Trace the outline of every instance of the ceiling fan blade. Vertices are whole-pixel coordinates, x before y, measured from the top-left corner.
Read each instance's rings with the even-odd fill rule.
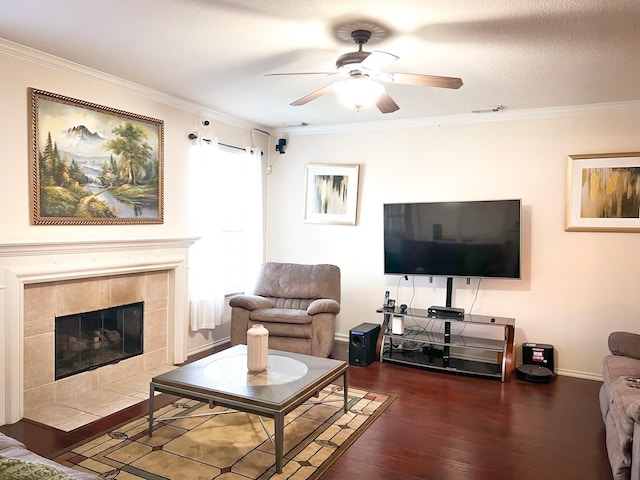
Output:
[[[331,85],[326,86],[311,93],[295,101],[290,104],[292,106],[300,106],[305,104],[325,94],[332,92],[334,88],[334,84],[329,84]]]
[[[338,74],[336,73],[338,72],[287,72],[283,73],[272,73],[264,74],[264,76],[282,76],[303,75],[328,75],[326,76]]]
[[[378,77],[379,80],[394,83],[414,85],[445,88],[456,89],[460,88],[463,84],[462,79],[455,77],[450,77],[429,75],[400,73],[390,73],[388,74],[384,74]]]
[[[372,52],[362,61],[360,65],[362,69],[373,71],[380,71],[398,59],[399,57],[390,53],[375,50],[377,51]]]
[[[397,111],[400,107],[396,103],[386,92],[383,92],[377,100],[376,105],[383,114],[390,113]]]

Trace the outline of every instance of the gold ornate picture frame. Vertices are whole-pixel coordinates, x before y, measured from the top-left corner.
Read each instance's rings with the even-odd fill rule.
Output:
[[[31,160],[30,169],[32,224],[39,225],[162,224],[164,215],[163,141],[164,129],[163,121],[36,89],[30,88]]]
[[[356,225],[359,168],[358,164],[343,165],[339,164],[306,164],[305,212],[304,221],[310,223]]]
[[[565,222],[565,231],[599,231],[622,232],[640,232],[640,152],[575,155],[569,156],[567,162],[567,192]]]

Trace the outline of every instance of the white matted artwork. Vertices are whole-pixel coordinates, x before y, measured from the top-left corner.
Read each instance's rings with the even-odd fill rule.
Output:
[[[569,156],[567,166],[567,193],[565,227],[565,231],[595,231],[640,232],[640,152],[623,153],[573,155]]]
[[[355,225],[357,208],[359,165],[355,164],[346,165],[338,164],[306,164],[305,210],[304,221],[310,223]]]

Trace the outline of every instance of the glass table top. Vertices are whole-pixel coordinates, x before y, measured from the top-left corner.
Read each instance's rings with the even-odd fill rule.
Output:
[[[209,398],[233,400],[247,403],[274,406],[284,405],[307,392],[323,386],[348,371],[348,364],[344,361],[268,349],[268,366],[266,371],[258,373],[249,372],[247,366],[246,345],[238,345],[155,377],[151,381],[153,388],[162,391],[182,391]]]
[[[206,378],[213,379],[218,381],[222,380],[232,385],[243,386],[278,385],[292,382],[298,380],[306,375],[308,371],[308,367],[300,361],[295,359],[279,355],[268,355],[267,369],[263,372],[255,373],[249,372],[247,368],[247,355],[239,352],[237,355],[229,356],[211,360],[203,369],[202,373]]]

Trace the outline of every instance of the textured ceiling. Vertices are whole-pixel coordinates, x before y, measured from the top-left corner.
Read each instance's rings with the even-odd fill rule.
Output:
[[[293,0],[115,0],[96,2],[73,0],[0,0],[0,37],[199,104],[216,111],[273,128],[304,123],[316,125],[454,115],[501,104],[507,111],[640,100],[640,1],[634,0]],[[353,27],[372,28],[374,37],[364,50],[380,50],[400,56],[387,71],[460,77],[465,84],[458,90],[394,84],[384,85],[401,110],[383,115],[376,108],[358,111],[342,106],[334,94],[325,95],[303,106],[289,106],[291,102],[338,79],[335,75],[264,76],[268,73],[333,71],[337,56],[357,49],[347,38]]]

